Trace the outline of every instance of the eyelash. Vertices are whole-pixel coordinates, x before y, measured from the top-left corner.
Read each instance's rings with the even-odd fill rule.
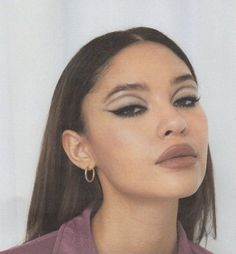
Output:
[[[132,104],[134,105],[129,105],[124,107],[117,110],[111,111],[113,113],[121,117],[135,117],[142,114],[146,109],[146,108],[142,106],[137,104]],[[197,102],[200,100],[200,97],[192,96],[186,96],[188,97],[184,97],[176,101],[174,104],[177,102],[182,102],[190,100],[191,102],[191,104],[188,104],[180,103],[178,107],[184,107],[186,108],[195,107]],[[131,113],[133,112],[135,108],[139,108],[143,110],[140,110],[135,113]],[[128,112],[128,114],[124,113],[127,112]]]

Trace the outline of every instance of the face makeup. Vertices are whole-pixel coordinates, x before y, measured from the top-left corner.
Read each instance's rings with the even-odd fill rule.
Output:
[[[97,172],[104,194],[107,198],[111,197],[116,193],[145,200],[159,198],[181,198],[191,195],[198,189],[205,175],[208,141],[208,129],[206,116],[199,102],[198,86],[186,64],[169,49],[156,43],[146,42],[130,46],[122,50],[110,61],[109,66],[97,82],[93,93],[89,94],[84,101],[83,108],[85,119],[89,132],[88,140],[98,169]]]

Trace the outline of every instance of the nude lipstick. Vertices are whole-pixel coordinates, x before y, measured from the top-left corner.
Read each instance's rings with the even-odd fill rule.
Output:
[[[196,163],[197,159],[197,155],[193,147],[186,143],[181,143],[183,144],[176,144],[171,146],[164,151],[159,157],[155,164],[157,164],[162,167],[174,169],[183,168],[187,168],[192,166]]]

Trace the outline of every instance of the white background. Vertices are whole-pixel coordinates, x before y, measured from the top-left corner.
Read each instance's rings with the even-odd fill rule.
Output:
[[[76,0],[17,0],[0,0],[0,7],[0,250],[4,249],[22,242],[25,233],[26,221],[40,147],[41,140],[53,91],[60,75],[66,64],[82,45],[98,35],[118,29],[125,29],[136,26],[149,26],[157,29],[165,33],[176,41],[182,47],[189,57],[196,71],[200,87],[201,102],[208,116],[209,132],[209,141],[212,153],[215,175],[217,205],[218,235],[217,242],[209,238],[207,248],[215,253],[221,253],[234,254],[236,246],[236,113],[236,1],[230,0],[156,0]]]

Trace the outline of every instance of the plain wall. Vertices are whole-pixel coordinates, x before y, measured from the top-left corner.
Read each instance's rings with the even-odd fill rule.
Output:
[[[98,35],[118,29],[124,29],[136,26],[148,26],[158,29],[174,39],[187,54],[195,69],[199,81],[201,101],[208,117],[209,131],[209,140],[213,159],[216,189],[218,229],[217,242],[209,238],[207,248],[215,253],[224,253],[231,254],[235,253],[236,245],[235,241],[236,237],[236,155],[236,79],[235,75],[236,63],[236,1],[184,0],[180,1],[172,0],[149,1],[137,0],[95,0],[91,1],[79,0],[43,0],[39,1],[33,0],[1,0],[0,5],[0,69],[1,73],[0,78],[0,173],[0,249],[4,249],[20,243],[24,237],[28,212],[42,136],[53,91],[61,73],[66,64],[82,45]]]

